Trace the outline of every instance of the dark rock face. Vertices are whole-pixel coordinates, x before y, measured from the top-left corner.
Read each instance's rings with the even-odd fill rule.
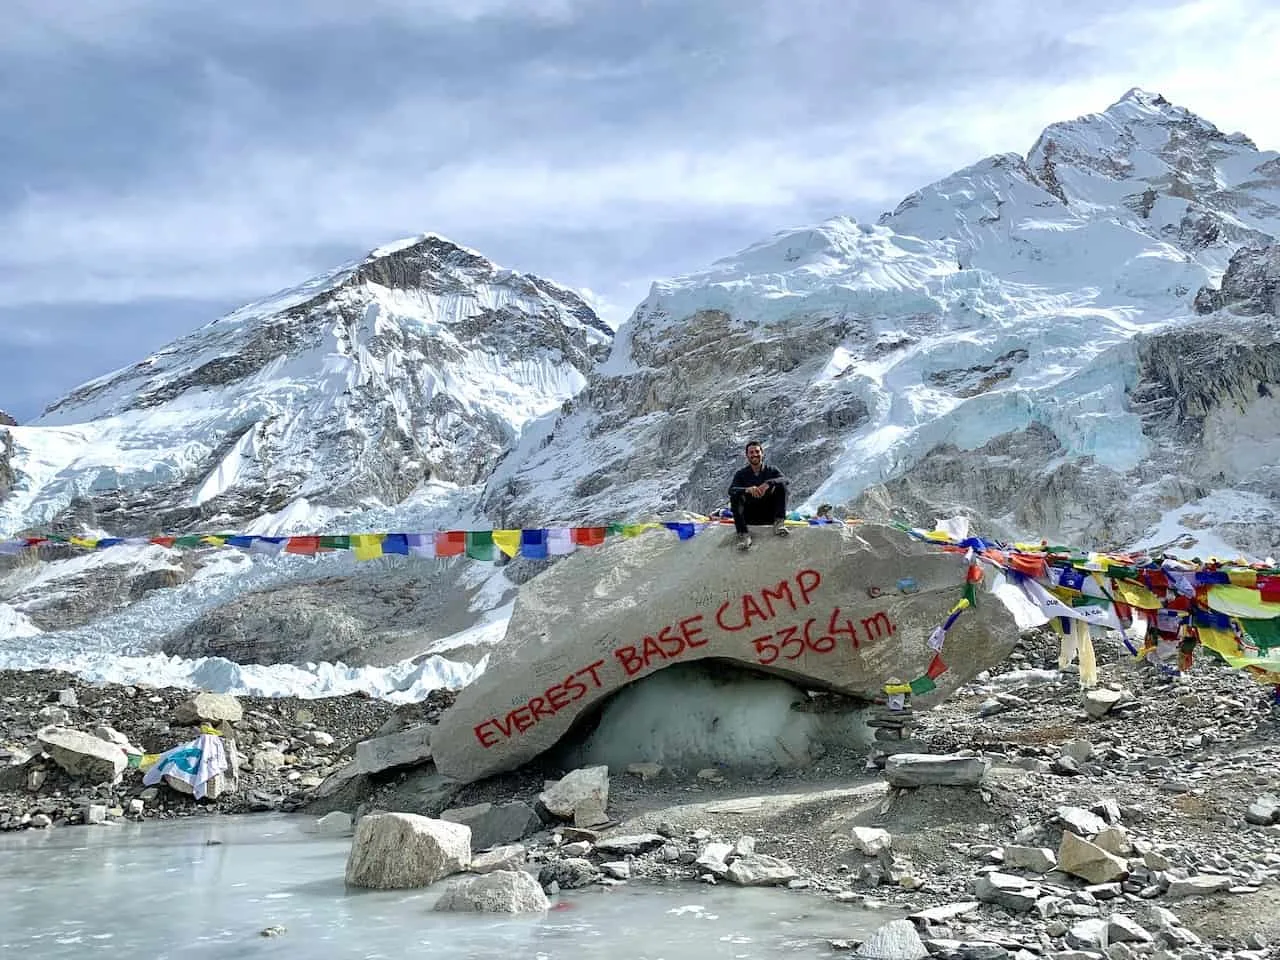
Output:
[[[157,433],[143,418],[153,410],[178,402],[192,429],[152,438],[158,449],[182,446],[182,457],[163,457],[145,478],[90,463],[78,468],[82,476],[48,498],[55,507],[39,517],[40,526],[98,527],[122,535],[232,527],[306,497],[312,504],[341,508],[368,503],[397,504],[429,479],[466,486],[482,482],[517,440],[521,417],[538,413],[572,387],[607,351],[612,332],[576,293],[539,278],[510,272],[440,237],[427,237],[300,289],[291,301],[244,308],[164,348],[132,367],[80,387],[45,411],[41,424],[63,425],[104,416],[135,417],[147,436]],[[514,400],[495,399],[483,384],[483,370],[517,380]],[[199,399],[211,416],[189,415]]]
[[[6,497],[16,482],[16,473],[12,465],[13,448],[12,440],[7,431],[0,430],[0,502]]]
[[[461,570],[452,568],[438,569],[419,560],[410,560],[404,563],[358,567],[348,575],[322,577],[253,591],[207,613],[161,640],[160,648],[167,654],[189,657],[220,656],[242,664],[265,664],[340,661],[352,666],[389,664],[422,653],[433,641],[470,626],[475,616],[467,611],[474,590],[458,582]],[[468,649],[452,649],[447,655],[453,660],[479,659]]]
[[[0,426],[17,426],[17,420],[3,410],[0,408]]]
[[[1195,300],[1195,310],[1201,314],[1207,314],[1222,310],[1242,316],[1256,316],[1264,314],[1280,317],[1280,244],[1242,247],[1232,256],[1219,289],[1204,287],[1198,293]]]

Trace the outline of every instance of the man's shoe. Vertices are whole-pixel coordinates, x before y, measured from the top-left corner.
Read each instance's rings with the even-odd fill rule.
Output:
[[[773,530],[776,536],[785,537],[790,535],[790,532],[783,519],[777,519],[773,525]]]
[[[737,537],[737,546],[739,550],[747,550],[752,544],[752,540],[749,533],[739,533]]]

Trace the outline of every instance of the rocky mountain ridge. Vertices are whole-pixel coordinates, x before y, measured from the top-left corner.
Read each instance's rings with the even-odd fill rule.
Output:
[[[1274,382],[1269,349],[1276,277],[1274,238],[1280,231],[1280,158],[1152,94],[1135,89],[1102,113],[1048,127],[1027,155],[993,156],[912,194],[873,226],[844,218],[781,233],[693,275],[659,283],[620,331],[609,358],[566,409],[536,426],[485,487],[490,516],[583,520],[615,514],[621,504],[635,514],[721,507],[727,478],[747,438],[761,437],[804,507],[834,502],[861,516],[910,520],[961,510],[998,537],[1044,536],[1115,548],[1155,535],[1167,511],[1220,493],[1243,510],[1206,519],[1205,526],[1228,540],[1274,516],[1273,477],[1249,452],[1240,423],[1252,437],[1280,430],[1267,398]],[[1276,535],[1256,531],[1235,542],[1237,549],[1273,551]],[[1180,529],[1167,539],[1193,551],[1198,541]]]
[[[613,334],[576,293],[541,278],[509,271],[443,238],[429,235],[378,249],[366,259],[228,315],[159,350],[139,363],[85,384],[52,405],[32,425],[9,428],[10,495],[0,502],[0,528],[8,532],[35,526],[109,531],[115,535],[240,525],[298,504],[305,509],[349,509],[370,503],[394,505],[425,489],[437,496],[481,482],[529,421],[575,394]]]

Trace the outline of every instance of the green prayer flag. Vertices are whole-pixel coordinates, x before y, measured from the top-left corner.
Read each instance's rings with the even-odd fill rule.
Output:
[[[482,561],[494,561],[495,547],[491,530],[481,530],[479,531],[468,531],[465,535],[465,553],[469,558]]]
[[[321,535],[318,539],[320,548],[325,549],[346,550],[350,549],[350,535]]]
[[[1280,647],[1280,618],[1262,619],[1252,619],[1238,618],[1241,627],[1248,637],[1260,650],[1265,651]]]
[[[932,679],[927,676],[921,676],[910,681],[909,685],[913,695],[921,695],[936,689],[936,684]]]

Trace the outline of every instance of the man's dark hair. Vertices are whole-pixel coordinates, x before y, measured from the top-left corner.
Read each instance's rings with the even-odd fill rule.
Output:
[[[749,451],[753,447],[759,447],[763,450],[763,445],[760,441],[756,440],[751,440],[744,446],[744,452]]]

